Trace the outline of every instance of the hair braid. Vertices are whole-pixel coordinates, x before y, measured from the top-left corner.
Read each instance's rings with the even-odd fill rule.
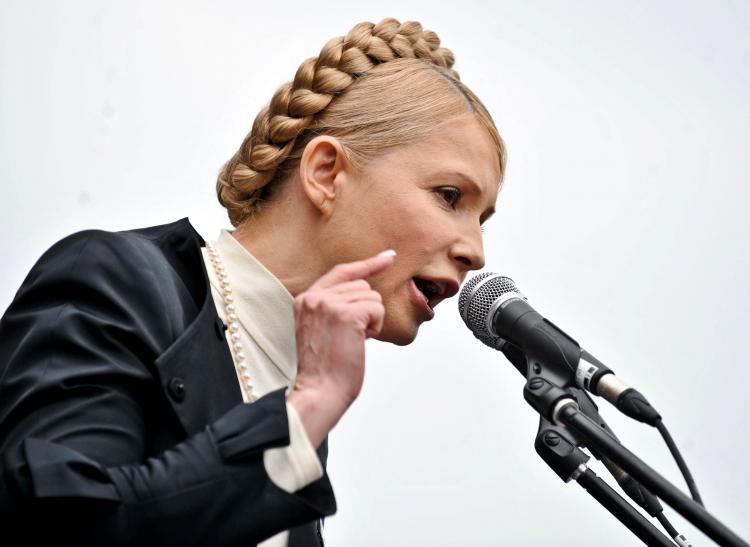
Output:
[[[399,58],[421,59],[443,68],[455,80],[459,79],[458,73],[452,69],[454,58],[452,51],[440,47],[440,40],[434,32],[423,30],[420,23],[412,21],[401,23],[393,18],[385,18],[376,25],[368,22],[358,23],[346,35],[331,39],[323,47],[318,56],[307,59],[299,66],[293,81],[283,84],[273,96],[269,104],[262,108],[255,119],[250,133],[246,136],[239,149],[223,167],[218,177],[216,188],[219,201],[228,211],[231,223],[236,227],[256,209],[262,197],[262,190],[276,178],[278,168],[287,158],[294,147],[297,136],[312,125],[316,117],[339,95],[361,76],[377,65]]]

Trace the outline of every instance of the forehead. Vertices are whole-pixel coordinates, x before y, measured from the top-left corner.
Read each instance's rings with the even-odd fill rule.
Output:
[[[494,203],[501,179],[497,148],[487,130],[472,116],[457,119],[440,125],[425,139],[408,147],[405,157],[400,158],[423,176],[431,177],[442,176],[465,179]]]

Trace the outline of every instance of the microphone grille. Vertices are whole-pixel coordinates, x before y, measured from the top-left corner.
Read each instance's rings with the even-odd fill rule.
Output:
[[[492,306],[504,293],[513,292],[526,299],[520,292],[512,279],[493,272],[484,272],[469,280],[462,289],[459,299],[459,311],[464,322],[477,338],[487,343],[483,338],[493,339],[498,336],[487,329],[487,320]]]
[[[462,317],[465,317],[464,311],[469,300],[471,294],[476,286],[484,279],[490,276],[497,275],[493,272],[484,272],[477,275],[465,283],[459,295],[458,307]]]

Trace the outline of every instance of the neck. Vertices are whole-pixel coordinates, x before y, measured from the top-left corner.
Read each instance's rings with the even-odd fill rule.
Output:
[[[321,238],[313,216],[305,213],[300,214],[300,208],[290,203],[274,203],[262,209],[241,224],[233,233],[236,240],[281,281],[293,297],[308,289],[310,285],[327,271]]]

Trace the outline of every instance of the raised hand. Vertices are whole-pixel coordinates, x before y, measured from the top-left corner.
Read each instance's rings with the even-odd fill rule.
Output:
[[[394,263],[395,252],[389,250],[364,260],[337,265],[296,297],[294,302],[298,363],[297,375],[292,391],[286,398],[297,410],[313,445],[317,447],[325,436],[360,393],[365,373],[365,339],[378,335],[383,325],[385,311],[380,294],[371,288],[366,279],[383,271]]]

